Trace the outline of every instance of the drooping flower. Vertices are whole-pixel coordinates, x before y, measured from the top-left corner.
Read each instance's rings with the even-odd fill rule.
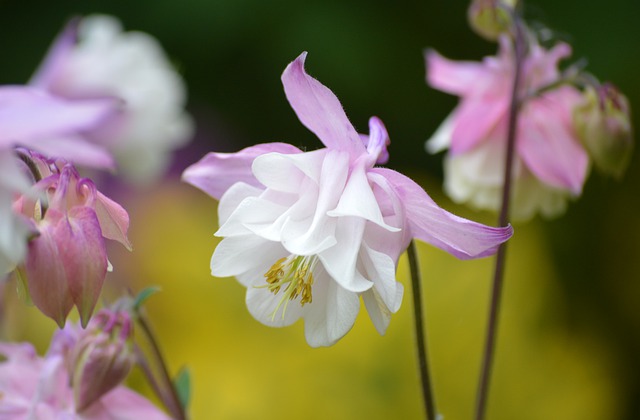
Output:
[[[286,96],[301,122],[323,142],[325,148],[306,153],[286,143],[259,144],[232,154],[211,153],[185,171],[183,179],[220,201],[218,208],[220,230],[215,234],[223,238],[212,256],[211,267],[213,276],[234,276],[247,287],[246,302],[249,310],[256,319],[269,326],[286,326],[304,317],[306,340],[312,346],[326,346],[335,343],[350,330],[359,311],[361,296],[375,326],[382,335],[386,330],[392,314],[399,309],[403,293],[402,285],[395,280],[396,262],[412,238],[417,238],[443,249],[460,258],[473,258],[489,255],[513,234],[511,228],[492,228],[457,217],[438,207],[416,183],[396,171],[375,166],[386,162],[389,138],[382,122],[376,116],[369,120],[370,135],[359,135],[348,120],[339,101],[331,91],[304,71],[305,52],[288,66],[282,76]]]
[[[42,419],[98,420],[169,420],[169,417],[143,397],[121,385],[104,394],[90,405],[83,408],[76,406],[71,386],[67,360],[69,351],[73,349],[79,333],[65,330],[58,331],[52,343],[50,350],[44,358],[38,356],[30,343],[0,343],[0,354],[3,360],[0,364],[0,418],[7,420]]]
[[[116,111],[117,103],[111,99],[93,99],[69,101],[30,87],[14,86],[1,86],[0,91],[0,279],[24,259],[28,237],[34,234],[34,230],[27,220],[12,211],[11,206],[16,194],[27,190],[30,184],[29,180],[16,155],[16,147],[20,146],[39,151],[53,157],[61,157],[80,164],[100,168],[112,167],[113,162],[110,155],[102,148],[87,142],[82,135],[84,131],[89,130],[109,117]]]
[[[42,177],[27,194],[20,196],[14,204],[14,211],[31,219],[39,235],[29,241],[25,264],[18,269],[26,278],[29,293],[35,305],[46,315],[52,318],[62,327],[71,308],[75,305],[78,309],[82,323],[86,325],[97,302],[108,267],[105,238],[115,240],[130,248],[126,233],[129,221],[127,213],[120,205],[98,192],[92,181],[81,177],[73,166],[62,161],[54,162],[32,153],[29,158]]]
[[[444,164],[445,174],[445,190],[454,201],[468,204],[479,209],[497,210],[500,205],[503,180],[509,107],[514,67],[511,47],[506,37],[501,39],[498,57],[488,57],[482,62],[453,62],[432,51],[427,52],[427,80],[431,86],[461,98],[458,106],[443,123],[427,144],[427,150],[433,153],[448,149]],[[588,172],[589,162],[588,156],[576,136],[571,114],[581,98],[580,92],[572,86],[564,85],[547,89],[559,80],[558,62],[570,54],[570,46],[562,43],[547,51],[539,45],[531,45],[523,65],[518,124],[516,131],[516,153],[513,170],[512,218],[524,220],[532,217],[538,212],[547,217],[558,215],[565,210],[567,200],[580,195]]]
[[[91,138],[96,144],[104,145],[116,158],[120,173],[132,181],[140,183],[149,182],[161,175],[169,163],[170,152],[183,145],[190,139],[193,129],[191,118],[185,113],[186,91],[183,81],[174,69],[157,40],[148,34],[140,32],[123,32],[121,25],[114,17],[97,15],[71,21],[57,39],[31,83],[66,98],[89,98],[111,96],[123,100],[122,112],[90,132]]]

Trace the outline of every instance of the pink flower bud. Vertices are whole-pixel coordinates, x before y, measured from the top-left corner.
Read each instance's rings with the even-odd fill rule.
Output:
[[[114,312],[103,308],[94,318],[89,326],[80,336],[70,356],[70,373],[77,413],[83,411],[108,392],[115,388],[125,379],[135,362],[135,356],[133,350],[133,324],[127,312],[122,311]]]
[[[126,233],[128,226],[128,215],[123,208],[97,191],[92,181],[81,177],[72,165],[62,163],[48,162],[40,168],[44,178],[34,185],[35,193],[21,197],[14,205],[18,211],[34,220],[40,235],[30,242],[24,269],[30,294],[36,306],[45,314],[63,326],[69,312],[74,305],[78,308],[82,325],[86,327],[97,301],[106,275],[108,264],[104,238],[118,240],[130,249]]]
[[[621,177],[629,163],[633,146],[632,130],[629,105],[627,98],[622,94],[611,84],[606,83],[596,88],[589,87],[585,91],[583,101],[574,109],[574,121],[578,135],[598,169],[613,176]]]
[[[513,8],[515,0],[473,0],[470,5],[467,13],[469,24],[476,33],[486,39],[492,41],[496,41],[502,33],[508,32],[511,25],[511,18],[509,10]]]

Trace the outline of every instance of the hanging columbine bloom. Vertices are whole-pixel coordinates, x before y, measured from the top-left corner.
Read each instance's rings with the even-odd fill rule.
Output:
[[[132,181],[140,183],[149,182],[161,175],[168,165],[171,152],[188,141],[193,131],[193,126],[190,116],[185,113],[186,91],[183,80],[174,69],[157,40],[146,33],[138,32],[124,32],[120,23],[114,17],[97,15],[71,21],[55,42],[41,67],[30,83],[61,96],[74,99],[112,96],[123,100],[121,113],[90,132],[90,138],[97,144],[104,145],[116,158],[120,174]]]
[[[73,165],[59,161],[54,162],[32,153],[27,156],[41,177],[29,193],[19,197],[14,204],[14,210],[32,220],[32,224],[37,227],[37,236],[30,240],[24,266],[19,267],[20,277],[25,277],[28,291],[35,305],[46,315],[53,319],[62,327],[71,308],[75,305],[78,309],[82,323],[86,325],[97,302],[108,267],[105,238],[117,240],[130,249],[130,244],[126,236],[129,220],[127,213],[121,206],[100,193],[90,179],[81,178]]]
[[[503,180],[508,117],[514,66],[513,54],[508,39],[503,37],[500,41],[500,51],[497,57],[488,57],[482,62],[451,62],[432,50],[427,53],[427,78],[430,86],[461,97],[460,104],[443,123],[427,144],[427,150],[432,153],[448,149],[444,164],[445,176],[444,190],[455,202],[466,203],[480,209],[497,210],[500,205]],[[536,44],[531,45],[523,65],[519,115],[516,133],[516,152],[513,169],[513,184],[511,214],[513,219],[527,220],[539,212],[549,218],[565,211],[567,200],[580,195],[587,175],[589,164],[588,156],[576,135],[572,120],[574,107],[581,101],[581,94],[576,88],[566,85],[553,86],[561,77],[557,67],[560,60],[570,55],[570,46],[562,43],[548,51]]]
[[[211,269],[214,276],[234,276],[247,288],[246,301],[249,310],[256,319],[269,326],[287,326],[301,317],[305,319],[305,337],[311,346],[331,346],[350,330],[359,311],[361,295],[372,321],[382,335],[388,326],[391,314],[399,309],[403,293],[402,285],[395,280],[396,261],[414,236],[464,259],[489,255],[513,234],[511,228],[492,228],[457,217],[438,207],[417,183],[394,171],[374,166],[387,162],[389,138],[382,122],[374,116],[369,122],[370,135],[359,135],[348,120],[339,101],[331,91],[304,71],[305,52],[287,67],[282,76],[286,96],[301,122],[324,142],[325,148],[306,153],[286,143],[259,144],[232,154],[211,153],[185,171],[183,179],[220,201],[218,208],[220,228],[216,234],[223,238],[212,256]]]

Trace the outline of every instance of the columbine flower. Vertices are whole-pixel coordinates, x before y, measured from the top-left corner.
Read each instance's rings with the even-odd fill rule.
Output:
[[[76,407],[80,411],[90,406],[104,395],[120,384],[126,377],[135,363],[135,355],[133,351],[133,324],[129,315],[126,311],[115,311],[108,309],[102,309],[92,320],[87,329],[79,333],[78,339],[70,354],[68,365],[71,370],[71,381],[73,388]]]
[[[461,97],[460,103],[427,143],[427,150],[433,153],[449,148],[449,153],[445,160],[445,190],[454,201],[467,203],[479,209],[497,210],[500,205],[504,171],[508,113],[514,65],[510,46],[506,38],[502,38],[498,57],[487,57],[482,63],[449,61],[432,50],[427,53],[427,76],[430,86]],[[514,184],[511,216],[515,219],[528,219],[538,212],[549,218],[565,211],[567,198],[580,196],[588,170],[589,163],[587,154],[576,137],[572,123],[572,110],[580,100],[580,92],[573,87],[565,85],[540,92],[541,88],[549,86],[559,80],[558,61],[570,54],[570,46],[559,44],[548,51],[537,45],[532,45],[524,63],[520,97],[521,101],[516,136],[516,153],[513,170]]]
[[[127,213],[122,207],[99,192],[91,180],[80,177],[75,168],[69,164],[47,160],[32,153],[29,158],[43,178],[34,185],[32,192],[18,198],[14,204],[16,212],[32,219],[38,230],[38,236],[29,241],[27,256],[24,265],[20,270],[26,277],[29,293],[35,304],[44,314],[52,318],[62,327],[71,308],[75,305],[78,309],[82,323],[86,325],[97,302],[108,267],[104,238],[117,240],[130,249],[126,233],[129,221]]]
[[[140,395],[122,386],[118,386],[102,396],[86,408],[78,408],[74,402],[73,391],[70,386],[70,379],[66,364],[67,351],[73,347],[75,338],[72,334],[57,334],[52,342],[51,349],[44,358],[38,356],[30,343],[14,344],[0,342],[0,354],[4,360],[0,364],[0,418],[7,420],[40,419],[56,419],[91,420],[103,419],[118,420],[169,420],[169,417]],[[60,346],[58,337],[62,337],[67,342]]]
[[[90,133],[93,141],[106,147],[114,154],[123,175],[136,182],[148,182],[159,176],[169,163],[170,152],[181,146],[190,138],[192,131],[192,121],[184,111],[186,91],[183,81],[173,68],[156,39],[143,32],[123,32],[120,24],[115,18],[107,16],[92,16],[71,22],[58,38],[31,83],[67,98],[90,98],[104,96],[112,96],[124,100],[122,112]]]
[[[34,230],[25,219],[12,212],[11,207],[16,193],[26,191],[29,186],[29,181],[15,155],[15,146],[23,146],[56,157],[62,157],[80,164],[96,167],[110,167],[113,163],[109,154],[100,147],[86,142],[81,134],[109,117],[115,110],[116,103],[110,99],[97,99],[70,101],[52,96],[37,89],[17,86],[1,86],[0,91],[0,279],[25,258],[27,238],[32,235]]]
[[[513,234],[511,228],[492,228],[459,218],[439,208],[417,184],[397,172],[374,166],[386,162],[389,139],[385,127],[377,117],[370,118],[370,135],[359,135],[348,120],[338,100],[330,90],[304,72],[305,53],[289,65],[282,76],[286,96],[301,122],[319,137],[327,148],[306,152],[284,143],[260,144],[233,154],[211,153],[185,171],[183,179],[220,200],[218,209],[220,228],[216,235],[224,238],[215,250],[211,262],[212,274],[216,276],[235,276],[247,289],[246,301],[249,310],[256,319],[269,326],[286,326],[304,317],[306,339],[311,346],[332,345],[350,330],[359,311],[361,295],[375,327],[382,335],[388,326],[391,314],[399,309],[403,292],[402,285],[395,280],[395,269],[398,258],[413,237],[426,241],[463,259],[489,255]]]

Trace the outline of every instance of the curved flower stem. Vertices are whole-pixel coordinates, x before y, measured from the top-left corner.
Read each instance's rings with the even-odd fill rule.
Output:
[[[148,362],[144,360],[140,364],[152,387],[158,396],[169,411],[172,417],[178,420],[186,420],[187,418],[184,408],[181,403],[158,344],[144,315],[139,310],[137,313],[137,320],[147,339],[151,348],[151,351],[160,372],[160,381],[163,385],[160,385],[154,376]],[[142,355],[139,359],[145,359]]]
[[[499,226],[508,226],[512,174],[512,169],[514,157],[519,106],[519,89],[523,62],[525,51],[525,41],[523,29],[518,13],[514,11],[514,76],[511,95],[507,137],[507,146],[504,173],[504,181],[502,195],[502,204],[498,222]],[[476,404],[475,420],[480,420],[484,419],[489,391],[489,384],[495,349],[497,327],[506,256],[506,242],[500,245],[496,257],[487,330]]]
[[[416,333],[416,341],[419,364],[420,375],[423,394],[423,400],[427,419],[436,420],[436,411],[428,366],[428,361],[426,341],[426,335],[424,331],[424,318],[422,306],[421,278],[419,268],[415,242],[412,240],[409,245],[407,252],[410,269],[414,306],[414,313]]]

